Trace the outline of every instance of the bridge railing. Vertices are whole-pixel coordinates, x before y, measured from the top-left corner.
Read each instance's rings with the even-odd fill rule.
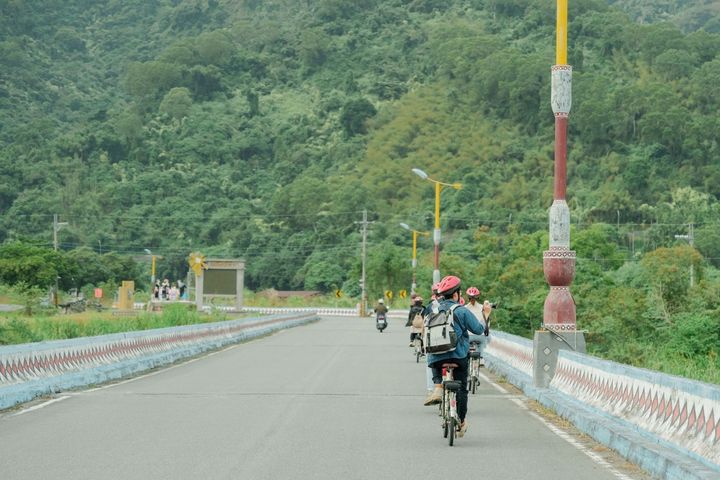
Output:
[[[571,351],[560,351],[555,373],[548,389],[534,389],[533,384],[533,341],[501,332],[493,332],[485,355],[490,368],[498,371],[532,397],[549,406],[603,443],[616,442],[611,446],[650,472],[665,478],[720,478],[720,386],[695,381],[671,375],[630,366]],[[615,421],[619,425],[648,439],[649,449],[637,448],[619,438],[611,439],[614,433],[589,422],[587,412],[595,414],[600,418]],[[653,443],[678,453],[677,462],[664,462],[651,452]],[[688,467],[684,464],[683,457],[698,462]]]
[[[220,306],[204,305],[202,311],[209,312],[214,309],[222,312],[235,313],[244,312],[248,313],[269,314],[311,313],[314,313],[320,316],[340,316],[355,317],[359,316],[359,310],[352,308],[326,307],[254,307],[248,306],[242,307],[239,311],[233,306]],[[409,314],[409,309],[390,309],[388,316],[394,318],[407,318]],[[142,303],[134,303],[134,309],[139,310],[143,310],[146,304]]]
[[[320,319],[313,313],[293,313],[228,321],[72,339],[0,347],[0,409],[5,408],[62,390],[98,383],[139,372],[226,345],[246,340],[279,330],[309,323]]]

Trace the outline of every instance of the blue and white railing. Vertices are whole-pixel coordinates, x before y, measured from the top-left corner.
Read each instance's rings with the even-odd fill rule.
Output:
[[[561,350],[553,379],[546,390],[533,387],[533,341],[501,332],[493,332],[490,342],[485,351],[488,366],[502,374],[532,397],[566,417],[593,437],[614,448],[652,473],[665,478],[685,479],[689,478],[720,479],[720,386],[689,380],[684,378],[629,366],[570,351]],[[637,433],[648,442],[633,443],[616,433],[624,429]],[[666,448],[677,453],[677,461],[671,461],[653,451],[656,446]],[[590,421],[593,416],[600,418],[599,422]],[[697,463],[684,463],[684,457]]]
[[[313,313],[300,313],[176,327],[72,339],[0,347],[0,409],[7,408],[34,398],[66,389],[95,384],[133,374],[231,344],[247,340],[279,330],[306,324],[320,319]]]

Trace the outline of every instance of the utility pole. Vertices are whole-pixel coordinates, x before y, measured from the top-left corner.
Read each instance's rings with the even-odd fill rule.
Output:
[[[689,245],[694,248],[694,223],[688,223],[688,235],[675,235],[675,239],[681,239],[688,240]],[[690,268],[690,287],[692,288],[694,285],[694,266],[691,261]]]
[[[367,294],[366,291],[366,254],[367,232],[367,226],[375,222],[368,222],[367,217],[367,210],[363,210],[363,218],[362,222],[354,222],[362,224],[362,277],[360,282],[361,286],[360,316],[364,317],[366,314]]]
[[[58,251],[58,232],[63,226],[67,226],[69,224],[66,222],[58,222],[58,215],[54,213],[53,218],[53,243],[54,251]],[[59,278],[56,273],[55,288],[53,294],[53,302],[56,308],[58,307],[58,295],[59,291],[58,278]]]
[[[54,213],[53,218],[53,242],[54,250],[57,251],[58,249],[58,232],[63,226],[67,226],[69,224],[66,222],[58,222],[58,215]]]

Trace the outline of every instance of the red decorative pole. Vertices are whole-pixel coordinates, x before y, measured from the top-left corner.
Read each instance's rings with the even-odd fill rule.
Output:
[[[551,87],[551,104],[555,119],[554,198],[549,214],[549,249],[543,253],[543,264],[545,279],[551,287],[544,304],[543,321],[543,328],[535,332],[533,348],[533,381],[535,386],[541,388],[549,387],[554,376],[560,350],[586,351],[583,333],[576,330],[576,310],[574,301],[569,289],[575,274],[575,252],[570,249],[570,214],[566,199],[567,171],[567,130],[571,101],[572,67],[567,64],[567,9],[568,0],[557,0],[557,13],[556,64],[551,69],[552,82]]]
[[[551,104],[555,119],[554,198],[549,215],[549,250],[544,252],[543,263],[545,278],[551,288],[544,305],[543,328],[557,332],[574,332],[576,328],[576,313],[575,304],[569,289],[575,274],[575,252],[570,249],[570,214],[566,199],[567,171],[567,127],[571,105],[572,67],[567,64],[567,0],[557,0],[557,9],[556,65],[551,68],[552,81]]]

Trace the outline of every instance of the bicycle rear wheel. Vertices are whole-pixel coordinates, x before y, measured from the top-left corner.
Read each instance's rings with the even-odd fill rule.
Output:
[[[472,384],[471,389],[471,393],[474,394],[476,393],[477,380],[476,378],[472,378],[471,381]]]
[[[449,433],[448,438],[449,446],[453,446],[454,445],[454,441],[456,428],[456,421],[454,417],[451,417],[449,423]]]

